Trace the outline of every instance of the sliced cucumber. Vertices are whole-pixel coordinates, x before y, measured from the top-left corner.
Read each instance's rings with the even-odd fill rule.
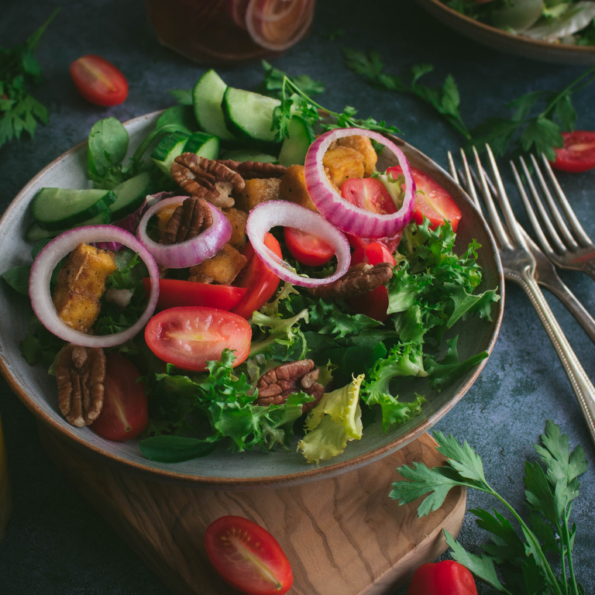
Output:
[[[189,152],[194,153],[202,157],[213,160],[218,159],[219,154],[220,142],[219,138],[213,135],[200,132],[195,132],[189,138],[184,148],[184,152]]]
[[[78,225],[72,226],[74,227],[59,230],[51,231],[46,230],[39,226],[39,224],[35,222],[31,224],[25,235],[25,239],[30,242],[35,242],[43,239],[47,239],[55,237],[66,231],[75,227],[80,227],[88,225],[96,225],[107,224],[111,222],[111,220],[108,210]]]
[[[149,174],[145,172],[138,175],[130,179],[115,187],[113,191],[117,198],[110,208],[112,221],[119,221],[137,210],[143,203],[147,195],[150,194],[151,186],[151,178]]]
[[[250,161],[266,163],[278,163],[277,158],[271,155],[264,154],[257,151],[245,150],[233,150],[225,152],[223,159],[227,159],[234,160],[239,162]]]
[[[68,229],[106,211],[116,200],[116,196],[112,191],[96,189],[85,189],[81,190],[50,188],[42,188],[33,200],[32,212],[34,218],[41,228],[50,231]]]
[[[195,117],[200,127],[207,132],[215,135],[224,140],[234,140],[234,135],[226,128],[223,112],[221,106],[224,94],[227,88],[225,83],[214,70],[208,70],[200,79],[195,86],[192,93]]]
[[[228,87],[223,98],[222,107],[226,123],[228,127],[236,137],[258,144],[272,144],[275,140],[275,134],[272,129],[273,113],[276,107],[281,104],[278,100],[255,93]]]
[[[189,135],[182,132],[175,132],[168,135],[161,140],[151,155],[152,158],[158,167],[168,176],[170,175],[170,167],[173,162],[184,150],[186,143],[189,139]]]
[[[293,116],[288,125],[289,137],[284,140],[281,151],[279,155],[279,163],[286,166],[297,165],[304,165],[306,154],[310,146],[315,141],[315,134],[311,127],[304,119],[299,116]]]

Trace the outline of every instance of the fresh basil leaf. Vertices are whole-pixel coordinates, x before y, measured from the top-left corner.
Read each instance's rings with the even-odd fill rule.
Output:
[[[113,117],[109,117],[95,123],[90,132],[88,142],[88,169],[89,177],[93,180],[99,179],[104,177],[111,171],[120,166],[127,152],[129,143],[129,136],[127,131],[118,119]]]
[[[217,444],[193,438],[187,438],[179,436],[160,435],[143,439],[139,443],[139,447],[144,456],[153,461],[164,463],[175,463],[187,461],[209,455],[216,449]]]
[[[10,287],[16,290],[20,294],[28,296],[29,294],[29,278],[31,269],[31,265],[20,265],[12,268],[2,273],[2,277]]]

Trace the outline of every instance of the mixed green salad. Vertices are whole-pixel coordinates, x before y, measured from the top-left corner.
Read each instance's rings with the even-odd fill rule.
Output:
[[[443,0],[445,4],[467,16],[498,28],[536,40],[573,45],[588,46],[595,45],[595,2],[588,0]]]
[[[400,401],[398,388],[405,377],[440,391],[487,357],[486,351],[460,362],[456,339],[444,336],[458,321],[473,316],[490,321],[492,305],[500,299],[495,289],[476,294],[482,278],[474,240],[461,255],[454,248],[461,211],[445,189],[425,173],[410,166],[401,151],[379,132],[395,132],[381,121],[356,119],[353,107],[334,114],[310,99],[324,88],[307,77],[290,78],[269,65],[260,94],[228,87],[214,70],[206,73],[192,91],[175,91],[180,103],[162,113],[152,130],[127,161],[129,135],[114,117],[97,122],[89,134],[88,173],[92,190],[43,188],[32,201],[33,222],[26,235],[32,246],[33,266],[17,266],[1,275],[12,289],[29,296],[35,313],[19,346],[29,365],[45,364],[57,378],[59,407],[67,422],[116,441],[140,437],[140,451],[154,461],[177,462],[207,455],[221,444],[234,450],[289,448],[294,434],[299,434],[298,448],[311,464],[342,454],[349,441],[361,439],[366,426],[380,418],[385,432],[421,414],[425,396]],[[375,170],[379,152],[393,152],[399,164],[383,172]]]

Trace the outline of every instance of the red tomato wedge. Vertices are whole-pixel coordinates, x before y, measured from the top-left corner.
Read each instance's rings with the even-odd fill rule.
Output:
[[[247,258],[247,263],[234,282],[235,286],[246,288],[246,294],[238,305],[231,311],[249,320],[254,311],[259,309],[273,297],[281,280],[273,272],[269,270],[256,254],[249,242],[241,253]],[[268,232],[263,243],[278,256],[282,257],[280,243]]]
[[[461,211],[446,190],[425,173],[411,166],[412,175],[414,179],[418,193],[416,195],[416,206],[413,218],[417,224],[422,224],[424,216],[430,219],[432,229],[435,229],[446,221],[450,222],[454,231],[456,232],[461,216]],[[402,174],[402,168],[398,166],[387,169],[387,173],[391,173],[395,179]]]
[[[552,167],[562,171],[574,173],[584,172],[595,168],[595,132],[583,131],[576,131],[572,133],[563,133],[564,143],[564,147],[555,149],[556,153],[556,160],[552,163]]]
[[[128,97],[128,82],[120,70],[102,57],[94,55],[86,55],[71,63],[70,68],[70,73],[76,87],[83,98],[94,104],[102,106],[112,106],[120,104]]]
[[[252,334],[250,324],[243,318],[235,314],[214,308],[196,307],[178,307],[165,310],[151,318],[145,329],[145,339],[152,352],[160,359],[181,369],[193,371],[203,371],[207,369],[206,362],[220,360],[223,349],[232,349],[235,355],[234,367],[240,364],[248,357]]]
[[[106,373],[104,403],[100,416],[90,426],[95,433],[107,439],[117,441],[125,441],[134,438],[144,430],[148,421],[148,414],[147,397],[144,392],[142,384],[135,382],[141,375],[135,366],[125,357],[115,352],[106,353]]]
[[[383,321],[389,317],[387,312],[389,303],[388,296],[388,291],[386,287],[382,286],[364,295],[351,298],[348,302],[355,312],[365,315],[376,320]],[[357,249],[352,255],[351,262],[351,267],[362,263],[374,265],[384,262],[388,262],[395,266],[395,260],[391,253],[386,246],[378,242],[374,242]]]
[[[345,181],[341,188],[342,197],[360,208],[383,214],[392,214],[398,210],[388,191],[384,185],[378,180],[374,178],[368,178],[362,179],[356,178],[352,178]],[[385,245],[391,252],[395,252],[400,242],[402,234],[400,232],[393,237],[379,238],[363,238],[350,234],[346,234],[351,246],[355,249],[362,247],[372,242],[379,242]]]
[[[301,264],[314,267],[323,265],[330,261],[334,254],[334,249],[328,242],[312,234],[294,228],[284,227],[284,238],[288,249],[292,256]]]
[[[207,527],[205,535],[205,544],[208,557],[217,572],[226,583],[248,595],[284,595],[293,585],[293,576],[290,564],[280,545],[270,533],[255,523],[245,518],[236,516],[225,516],[216,520]]]
[[[236,307],[247,292],[245,288],[223,285],[218,285],[171,279],[159,279],[159,298],[156,309],[162,310],[175,307],[192,306],[211,307],[229,311]],[[149,278],[143,278],[143,283],[148,294],[150,292],[151,282]]]

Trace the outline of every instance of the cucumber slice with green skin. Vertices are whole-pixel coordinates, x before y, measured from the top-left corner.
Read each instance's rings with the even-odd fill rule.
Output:
[[[50,231],[68,229],[106,211],[116,200],[116,196],[112,191],[96,189],[84,189],[80,190],[51,188],[42,188],[33,200],[32,212],[35,220],[41,228]]]
[[[213,160],[218,159],[219,154],[220,142],[219,138],[213,135],[200,132],[195,132],[189,138],[184,148],[184,152],[189,152],[194,153],[202,157]]]
[[[308,149],[315,139],[315,134],[311,127],[304,119],[299,116],[293,116],[288,125],[289,137],[284,140],[281,151],[279,155],[279,163],[288,167],[292,165],[303,165]]]
[[[278,163],[278,159],[276,157],[255,151],[247,150],[233,150],[225,152],[222,158],[241,162],[250,161],[266,163]]]
[[[36,242],[42,239],[49,239],[55,237],[72,228],[68,228],[55,231],[49,231],[40,227],[38,223],[33,222],[25,234],[26,241],[32,242]],[[112,221],[109,212],[106,211],[86,221],[73,227],[80,227],[90,225],[97,225],[108,224]]]
[[[222,107],[226,123],[228,127],[236,137],[258,145],[273,145],[275,141],[275,133],[272,129],[273,113],[276,107],[280,105],[280,101],[275,99],[251,92],[228,87],[223,98]]]
[[[186,144],[190,136],[182,132],[174,132],[161,140],[151,155],[152,159],[162,172],[170,177],[170,167],[176,157],[183,153]]]
[[[200,127],[205,131],[215,135],[224,140],[234,140],[233,134],[227,129],[224,118],[223,112],[221,106],[224,94],[227,88],[225,83],[214,70],[209,70],[201,77],[195,86],[192,93],[194,111],[196,119]]]
[[[118,221],[126,217],[137,210],[143,203],[147,195],[151,193],[151,178],[149,174],[145,172],[138,175],[128,180],[117,186],[112,190],[116,196],[116,200],[110,207],[112,221]]]

